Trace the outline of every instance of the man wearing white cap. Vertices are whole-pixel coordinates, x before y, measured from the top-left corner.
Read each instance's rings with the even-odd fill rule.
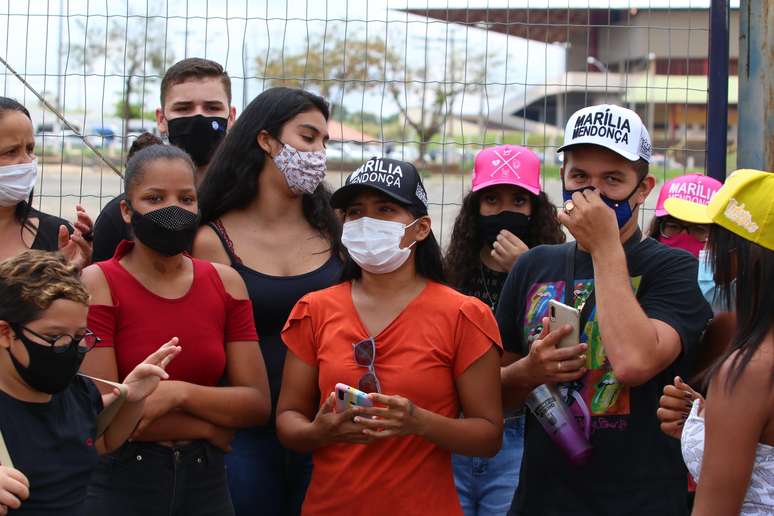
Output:
[[[510,273],[502,291],[497,313],[505,350],[502,373],[503,397],[507,409],[520,405],[531,391],[542,384],[559,384],[563,400],[572,414],[586,422],[591,455],[586,464],[576,465],[566,458],[532,413],[527,417],[525,449],[520,482],[509,515],[686,515],[686,475],[681,460],[679,445],[661,435],[655,412],[663,386],[691,365],[694,346],[712,313],[696,285],[697,262],[694,257],[642,236],[636,215],[656,182],[647,172],[652,150],[650,138],[637,113],[611,104],[583,108],[571,116],[564,135],[562,176],[565,204],[558,217],[577,242],[534,248],[523,255]],[[580,312],[580,344],[559,347],[555,346],[569,331],[569,327],[550,328],[547,302],[552,299],[574,307]]]

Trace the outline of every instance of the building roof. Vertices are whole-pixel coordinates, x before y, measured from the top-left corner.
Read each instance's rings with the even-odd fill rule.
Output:
[[[337,120],[329,119],[328,126],[329,137],[330,141],[353,142],[358,143],[365,143],[377,141],[377,138],[353,127],[347,125]]]
[[[597,30],[603,27],[627,24],[632,17],[644,12],[691,11],[707,11],[708,7],[697,7],[692,4],[687,4],[683,7],[672,7],[668,4],[659,8],[657,1],[630,1],[627,6],[617,8],[612,0],[575,2],[573,7],[569,7],[569,0],[529,1],[523,0],[508,3],[516,4],[524,7],[499,7],[489,6],[485,8],[457,8],[434,6],[438,2],[430,2],[426,5],[397,10],[437,21],[463,25],[546,43],[565,43],[571,39],[571,35],[579,31],[585,33],[591,28]],[[732,9],[738,9],[738,2],[732,2]]]
[[[511,119],[513,115],[536,103],[541,106],[546,98],[561,95],[580,94],[603,97],[606,101],[627,104],[705,105],[707,101],[708,81],[706,76],[680,76],[639,74],[627,75],[614,73],[584,72],[567,72],[550,80],[545,84],[529,88],[522,94],[514,95],[504,104],[502,112],[507,114],[504,121],[507,125],[518,127],[522,120]],[[730,76],[728,83],[728,104],[733,106],[738,104],[738,76]]]

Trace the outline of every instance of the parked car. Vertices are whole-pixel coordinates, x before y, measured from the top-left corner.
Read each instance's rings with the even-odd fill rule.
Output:
[[[116,139],[116,132],[113,128],[105,126],[100,127],[95,127],[91,132],[92,140],[95,145],[103,147],[109,147],[113,144]]]

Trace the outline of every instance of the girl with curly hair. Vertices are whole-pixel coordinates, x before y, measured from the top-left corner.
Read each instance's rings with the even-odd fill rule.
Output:
[[[565,236],[556,217],[556,209],[541,188],[539,158],[524,146],[502,145],[481,150],[475,160],[471,190],[465,197],[454,225],[451,241],[446,256],[446,270],[451,285],[462,292],[476,297],[495,310],[502,286],[509,272],[519,257],[530,248],[542,244],[557,244],[565,241]],[[502,450],[491,459],[453,455],[455,481],[465,515],[484,513],[494,515],[507,513],[518,477],[523,445],[523,414],[506,417]]]

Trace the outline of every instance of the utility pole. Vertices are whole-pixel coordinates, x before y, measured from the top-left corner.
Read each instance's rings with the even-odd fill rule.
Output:
[[[774,171],[774,117],[771,112],[774,108],[774,61],[770,58],[774,52],[774,7],[770,2],[761,0],[741,0],[740,11],[739,70],[739,92],[738,109],[739,113],[738,132],[737,167]]]
[[[728,143],[728,93],[729,33],[730,7],[728,0],[712,0],[710,8],[710,26],[708,47],[709,51],[709,90],[707,107],[705,168],[708,175],[722,182],[726,176],[726,158]]]
[[[64,79],[62,76],[63,36],[64,0],[60,0],[59,5],[58,35],[57,58],[57,78],[56,101],[57,108],[60,110],[63,104],[62,99],[62,83]]]

